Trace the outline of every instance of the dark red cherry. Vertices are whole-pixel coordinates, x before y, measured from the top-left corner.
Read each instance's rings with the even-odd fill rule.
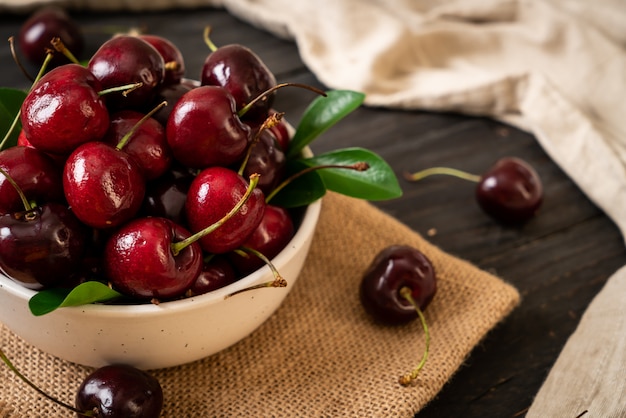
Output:
[[[150,34],[143,34],[138,36],[141,39],[152,45],[162,56],[165,64],[165,76],[163,81],[163,85],[179,84],[184,76],[186,71],[184,58],[179,48],[172,42],[168,39],[161,36]]]
[[[543,188],[541,180],[537,173],[531,166],[521,159],[512,157],[506,157],[499,160],[485,173],[481,177],[476,189],[476,198],[480,206],[487,214],[503,223],[510,224],[523,223],[536,215],[543,201]]]
[[[251,145],[250,154],[243,171],[244,177],[248,177],[255,172],[260,175],[258,186],[267,196],[284,178],[286,171],[286,157],[284,152],[272,132],[263,129],[260,133],[258,138]]]
[[[123,150],[132,157],[141,170],[146,180],[156,179],[162,175],[170,168],[173,157],[165,136],[165,127],[155,119],[150,117],[142,121],[145,116],[142,112],[131,110],[122,110],[111,114],[110,128],[102,141],[115,145],[119,144],[130,131],[138,125],[137,129],[124,146]]]
[[[197,232],[205,229],[219,220],[230,212],[244,196],[249,186],[249,182],[236,172],[230,169],[218,166],[203,169],[192,182],[188,191],[185,208],[187,222],[192,232]],[[200,240],[200,244],[204,251],[211,253],[224,253],[234,250],[243,244],[258,226],[262,219],[265,207],[264,195],[260,189],[254,188],[249,198],[243,205],[239,211],[213,232],[205,236]]]
[[[11,213],[0,216],[0,270],[10,278],[28,288],[36,290],[59,285],[66,282],[70,276],[77,274],[85,251],[88,231],[76,218],[66,206],[56,203],[48,203],[29,210]]]
[[[62,183],[61,171],[51,157],[34,148],[25,146],[14,146],[0,151],[0,166],[16,183],[29,200],[42,204],[50,202],[65,203]],[[0,215],[24,210],[24,204],[15,188],[4,175],[0,175]]]
[[[184,94],[196,87],[192,84],[184,81],[179,83],[164,85],[158,89],[154,105],[163,102],[168,103],[159,110],[152,116],[164,126],[166,126],[173,107]]]
[[[83,51],[85,42],[82,30],[75,20],[70,17],[63,9],[55,6],[47,6],[36,11],[24,22],[20,28],[18,39],[18,45],[23,55],[32,63],[38,67],[42,64],[47,54],[47,50],[52,49],[50,41],[54,38],[59,38],[70,52],[76,57],[80,57]],[[51,64],[54,66],[70,62],[63,54],[55,53]]]
[[[84,144],[74,151],[68,158],[65,165],[63,175],[63,184],[65,196],[73,211],[82,222],[94,228],[110,228],[118,226],[134,217],[140,209],[145,193],[145,180],[141,171],[134,161],[131,156],[109,144],[98,141]]]
[[[78,410],[85,411],[95,411],[95,417],[100,418],[158,418],[161,414],[163,403],[163,393],[161,385],[155,377],[146,372],[128,365],[114,364],[95,369],[81,383],[76,394],[75,405]]]
[[[147,217],[132,220],[120,227],[107,241],[104,253],[104,265],[107,276],[114,288],[129,296],[145,299],[170,299],[183,295],[191,286],[202,269],[202,252],[196,240],[178,251],[172,245],[190,237],[190,233],[184,228],[165,218]]]
[[[158,88],[162,85],[165,75],[165,63],[160,53],[149,43],[135,36],[125,35],[118,35],[103,43],[90,59],[87,67],[101,83],[103,88],[106,89],[128,85],[141,82],[141,86],[125,94],[121,92],[110,93],[106,94],[106,101],[109,108],[118,110],[131,108],[140,110],[146,103],[150,103],[154,100]]]
[[[264,212],[263,218],[258,226],[242,246],[251,248],[261,253],[267,258],[271,260],[283,250],[293,237],[295,233],[295,227],[290,213],[284,208],[272,205],[267,205]],[[253,254],[243,256],[235,252],[229,253],[229,257],[236,269],[240,274],[245,275],[250,273],[265,265],[264,261]]]
[[[181,225],[185,224],[185,204],[189,187],[195,176],[190,171],[180,167],[170,170],[160,177],[147,183],[145,196],[140,213],[145,216],[157,216],[167,218]]]
[[[21,106],[21,121],[24,134],[30,143],[36,148],[47,153],[67,155],[80,145],[87,142],[101,139],[107,131],[109,124],[109,113],[105,103],[98,93],[101,89],[100,83],[89,70],[77,64],[67,64],[62,66],[55,68],[41,78],[27,95]]]
[[[176,160],[188,167],[200,169],[215,165],[226,166],[230,165],[242,158],[247,148],[251,132],[250,128],[241,121],[236,112],[234,99],[224,88],[215,86],[202,86],[191,90],[182,96],[175,105],[170,115],[166,128],[166,136],[171,149]]]
[[[231,263],[222,255],[214,255],[204,262],[202,270],[189,290],[186,296],[193,296],[207,293],[218,289],[233,283],[238,279],[237,275]]]
[[[360,287],[360,297],[362,305],[368,313],[381,322],[392,324],[398,324],[407,322],[417,318],[418,314],[414,306],[404,297],[399,293],[404,286],[411,290],[411,295],[422,311],[425,309],[435,295],[437,287],[435,270],[429,259],[420,251],[410,246],[402,245],[394,245],[385,248],[377,254],[372,262],[364,272]]]
[[[201,85],[209,85],[222,86],[234,97],[236,104],[236,109],[239,110],[262,93],[276,85],[276,78],[259,56],[250,49],[240,44],[229,44],[216,49],[208,55],[203,66],[201,76]],[[246,118],[262,120],[266,118],[273,102],[274,94],[270,94],[267,99],[256,102],[246,114]]]

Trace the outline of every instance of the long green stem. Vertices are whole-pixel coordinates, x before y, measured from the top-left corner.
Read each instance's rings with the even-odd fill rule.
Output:
[[[90,417],[94,417],[95,413],[92,411],[82,411],[78,409],[73,406],[63,402],[53,397],[38,387],[18,370],[12,363],[2,350],[0,348],[0,359],[12,370],[15,375],[41,395],[63,407],[64,407],[82,416]]]
[[[210,33],[211,35],[212,30],[211,26],[206,26],[203,33],[203,37],[204,41],[209,48],[212,52],[215,52],[218,48],[213,42],[210,38]]]
[[[429,353],[430,339],[430,335],[428,326],[426,320],[422,311],[417,303],[411,295],[411,289],[407,287],[402,287],[400,290],[400,295],[406,299],[415,309],[420,319],[425,336],[425,349],[421,360],[414,370],[400,377],[399,383],[405,386],[409,384],[416,379],[418,375],[425,365]]]
[[[144,122],[150,118],[158,111],[162,108],[167,105],[167,101],[163,101],[156,106],[149,112],[142,117],[120,140],[116,146],[117,149],[119,150],[123,149]]]
[[[202,230],[181,241],[176,242],[171,244],[172,251],[175,256],[179,254],[183,249],[207,235],[213,232],[220,227],[239,211],[249,198],[251,196],[252,192],[257,185],[259,180],[259,174],[252,174],[250,177],[250,182],[245,193],[239,201],[224,217]]]
[[[413,173],[404,172],[404,178],[410,181],[418,181],[426,177],[433,175],[449,175],[470,181],[474,182],[478,182],[481,180],[481,176],[469,173],[459,170],[451,168],[445,167],[433,167]]]

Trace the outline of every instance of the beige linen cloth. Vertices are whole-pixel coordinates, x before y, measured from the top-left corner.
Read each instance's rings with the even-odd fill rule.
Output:
[[[626,237],[626,122],[624,102],[626,98],[626,2],[619,0],[322,0],[315,1],[269,0],[117,0],[102,2],[92,0],[73,0],[64,3],[77,8],[141,10],[202,5],[222,6],[241,18],[283,37],[295,40],[304,61],[322,82],[332,88],[347,88],[366,92],[368,105],[486,115],[532,132],[551,157],[612,220]],[[528,413],[529,417],[575,416],[584,408],[594,417],[626,417],[626,272],[620,270],[613,276],[591,305],[557,361]],[[5,0],[6,7],[27,7],[34,2],[21,0]]]

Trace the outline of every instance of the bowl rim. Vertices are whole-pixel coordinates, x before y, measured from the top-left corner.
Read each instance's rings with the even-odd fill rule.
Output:
[[[175,311],[182,311],[193,310],[203,306],[214,304],[224,300],[227,295],[254,284],[271,271],[266,264],[250,274],[231,284],[204,294],[170,301],[165,301],[158,304],[149,303],[139,304],[89,304],[61,308],[65,310],[82,311],[83,314],[113,317],[126,317],[130,314],[140,314],[144,316],[156,316],[171,313]],[[272,263],[279,265],[289,262],[290,258],[312,238],[316,228],[321,208],[321,197],[307,206],[300,224],[295,234],[282,251],[272,259]],[[0,272],[0,289],[4,289],[18,298],[28,301],[37,291],[25,287]],[[288,286],[295,280],[288,280]]]

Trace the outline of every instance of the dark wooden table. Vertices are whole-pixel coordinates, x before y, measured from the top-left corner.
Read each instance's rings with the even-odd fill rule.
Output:
[[[458,179],[439,177],[416,183],[400,182],[405,192],[402,198],[375,204],[425,236],[442,249],[495,274],[516,286],[523,296],[522,304],[477,346],[463,366],[432,402],[418,414],[418,418],[439,417],[522,417],[558,355],[589,303],[610,276],[626,262],[626,253],[621,235],[616,227],[549,158],[532,135],[488,119],[459,115],[371,108],[364,107],[358,110],[317,140],[312,148],[317,152],[348,146],[364,146],[382,155],[401,177],[403,171],[441,165],[481,173],[501,156],[513,155],[525,159],[536,168],[544,182],[545,200],[540,215],[522,227],[502,227],[481,212],[474,201],[472,184]],[[203,9],[144,14],[73,14],[87,31],[88,54],[110,35],[104,31],[110,28],[141,27],[150,32],[167,37],[180,47],[185,57],[189,77],[197,79],[208,50],[202,39],[202,31],[207,24],[213,27],[213,40],[219,45],[238,42],[247,45],[260,55],[281,82],[292,81],[323,87],[301,61],[294,43],[279,39],[231,16],[223,10]],[[282,89],[274,106],[286,112],[290,121],[296,123],[312,97],[298,89]],[[0,49],[0,86],[25,87],[29,84],[11,60],[8,44]],[[11,35],[16,35],[26,16],[5,14],[0,17],[0,36],[3,42]]]

